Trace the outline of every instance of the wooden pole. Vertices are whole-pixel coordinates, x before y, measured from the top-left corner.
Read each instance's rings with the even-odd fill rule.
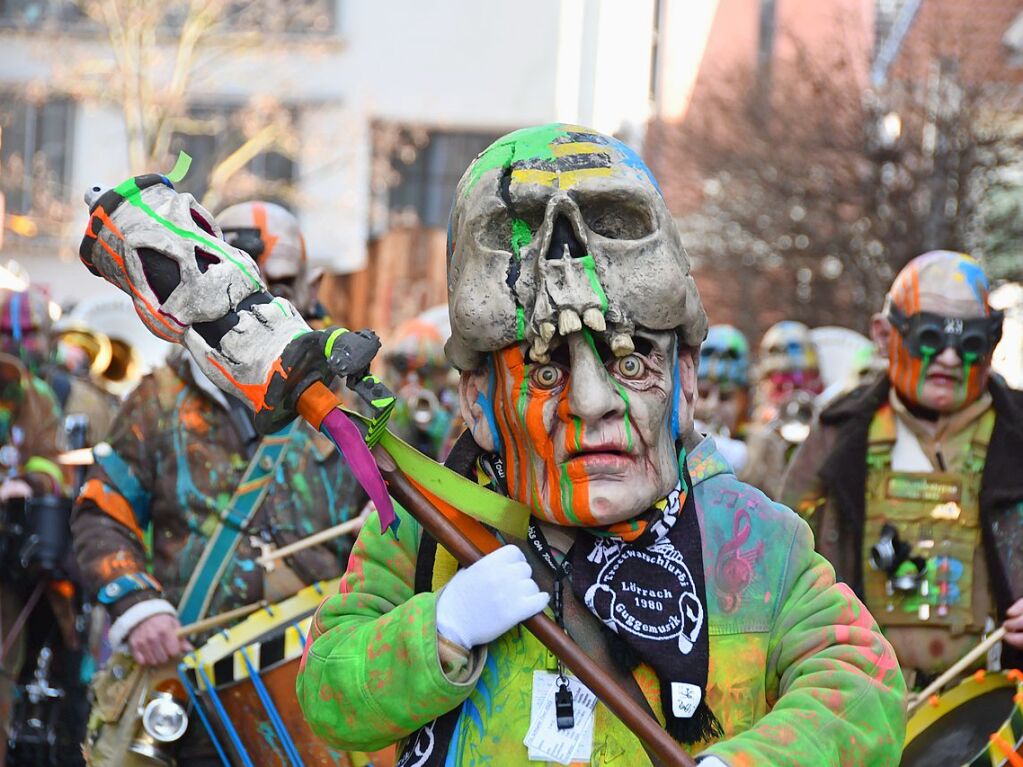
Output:
[[[365,522],[365,514],[318,532],[280,548],[267,552],[256,559],[257,564],[263,567],[270,563],[311,547],[361,529]]]
[[[992,647],[1004,638],[1007,629],[1003,626],[990,634],[987,638],[957,661],[913,698],[909,703],[907,710],[910,715],[923,704],[933,695],[939,692],[945,685],[954,680],[957,676],[987,653]]]
[[[536,638],[549,649],[644,743],[651,753],[664,765],[687,767],[695,767],[695,762],[652,716],[635,702],[629,696],[605,670],[597,665],[558,625],[542,612],[522,623]],[[399,469],[393,458],[379,445],[374,451],[380,471],[388,485],[389,492],[420,524],[464,566],[472,565],[484,555],[453,523],[431,504]]]
[[[251,603],[186,625],[179,628],[176,633],[179,638],[185,638],[191,635],[202,633],[248,615],[268,605],[266,599],[256,603]]]

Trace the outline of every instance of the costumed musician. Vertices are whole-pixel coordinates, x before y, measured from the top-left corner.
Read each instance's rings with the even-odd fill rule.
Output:
[[[979,263],[965,254],[937,250],[915,258],[896,277],[881,312],[873,320],[872,335],[888,361],[886,374],[827,406],[786,473],[782,498],[812,521],[818,548],[868,605],[894,646],[911,687],[921,687],[980,642],[985,631],[1000,623],[1006,628],[1001,661],[1002,668],[1018,667],[1023,641],[1023,487],[1018,462],[1023,446],[1023,396],[990,372],[992,352],[1000,336],[1002,317],[988,306],[989,283]]]
[[[175,353],[167,365],[146,376],[123,404],[107,442],[95,448],[96,463],[78,500],[73,521],[75,552],[91,589],[109,613],[113,669],[97,684],[87,752],[94,764],[125,764],[136,732],[127,730],[127,739],[111,744],[118,723],[104,718],[111,697],[119,694],[134,662],[145,668],[167,669],[192,645],[178,633],[182,625],[262,600],[278,601],[313,583],[338,576],[344,569],[352,539],[346,536],[305,550],[265,568],[254,562],[261,555],[360,514],[366,498],[329,441],[303,423],[294,423],[271,437],[286,439],[283,449],[275,449],[273,439],[258,437],[252,422],[251,407],[218,390],[187,354]],[[213,222],[193,207],[192,218],[202,231],[223,237],[251,255],[265,276],[270,294],[286,296],[300,312],[315,315],[318,274],[311,275],[297,218],[278,204],[255,201],[229,207]],[[221,763],[199,719],[192,717],[180,739],[161,746],[161,757],[189,767]],[[168,272],[169,258],[152,249],[143,268],[154,289],[167,296],[182,278],[176,268]],[[201,270],[217,261],[217,255],[196,247],[194,257]],[[212,324],[204,330],[213,338],[220,338],[230,327]],[[183,691],[169,684],[180,700]]]

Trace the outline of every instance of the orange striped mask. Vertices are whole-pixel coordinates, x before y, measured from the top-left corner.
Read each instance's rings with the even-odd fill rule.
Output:
[[[536,516],[559,525],[591,527],[610,525],[631,519],[665,496],[678,482],[678,465],[674,447],[679,418],[678,359],[673,332],[642,332],[633,354],[616,358],[604,341],[585,331],[570,335],[545,365],[526,361],[524,345],[515,345],[490,355],[487,402],[481,402],[505,465],[509,495],[532,508]]]

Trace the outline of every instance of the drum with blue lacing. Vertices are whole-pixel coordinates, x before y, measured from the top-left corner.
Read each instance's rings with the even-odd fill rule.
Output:
[[[305,765],[340,767],[392,767],[394,760],[393,748],[375,754],[343,753],[329,748],[312,733],[301,712],[295,690],[297,673],[315,610],[324,597],[337,591],[339,578],[309,586],[286,600],[259,610],[231,628],[219,632],[183,660],[179,672],[197,713],[211,736],[224,764],[233,767],[298,767]]]
[[[1015,670],[1003,673],[977,672],[940,696],[936,696],[919,707],[908,722],[906,741],[901,767],[1023,767],[1023,673]]]

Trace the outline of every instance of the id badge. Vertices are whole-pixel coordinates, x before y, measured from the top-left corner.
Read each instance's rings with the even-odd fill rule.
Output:
[[[567,676],[568,687],[559,683],[559,674],[546,671],[534,671],[529,728],[523,742],[528,749],[530,761],[551,762],[567,765],[574,762],[590,762],[593,739],[596,698],[576,677]],[[566,691],[570,696],[572,726],[559,728],[558,717],[560,713],[563,725],[567,724],[565,707]],[[560,691],[562,695],[560,712],[558,697]]]

